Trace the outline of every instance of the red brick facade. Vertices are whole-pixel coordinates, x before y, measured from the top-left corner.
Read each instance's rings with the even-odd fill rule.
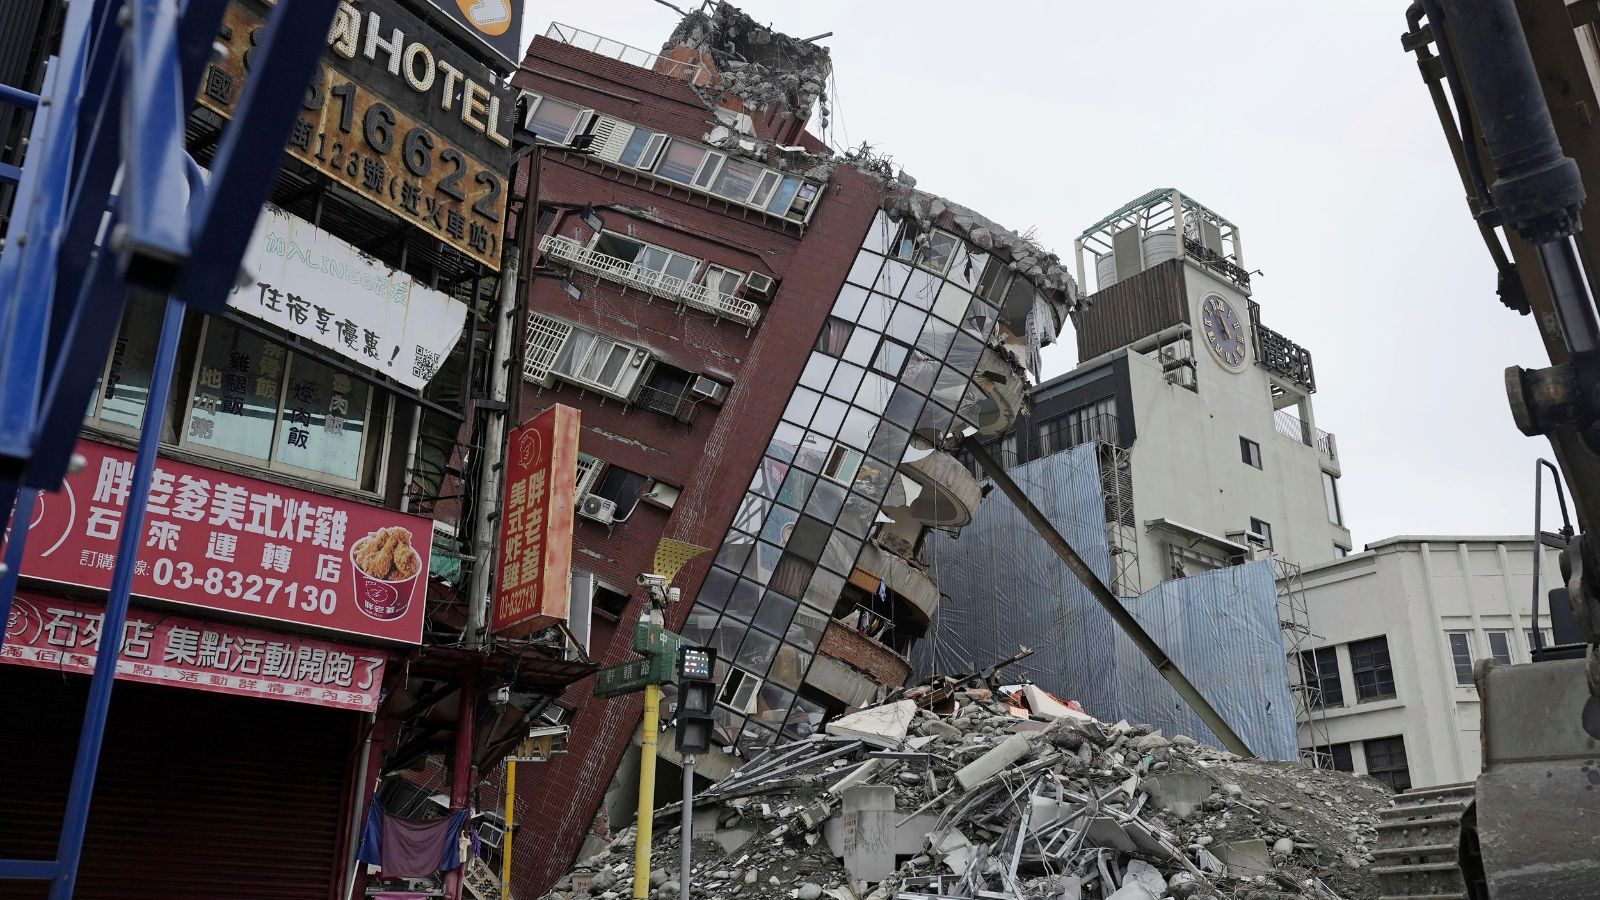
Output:
[[[835,621],[828,624],[819,646],[819,654],[845,663],[865,673],[879,684],[893,686],[904,685],[911,675],[911,666],[907,659],[879,642]]]
[[[573,275],[583,297],[573,302],[556,279],[534,279],[528,308],[648,348],[666,363],[733,383],[720,410],[704,405],[691,427],[569,385],[544,390],[524,382],[520,417],[527,419],[555,401],[582,411],[581,451],[682,489],[672,512],[641,503],[627,520],[609,528],[580,518],[575,534],[574,565],[632,596],[619,621],[595,617],[590,655],[604,666],[631,656],[632,627],[645,597],[634,578],[649,568],[657,542],[665,536],[715,548],[729,525],[879,203],[879,182],[842,165],[826,187],[808,227],[764,223],[758,213],[678,188],[671,190],[596,160],[551,151],[541,167],[540,202],[559,209],[551,230],[586,243],[593,233],[571,210],[588,204],[601,212],[607,228],[738,270],[770,273],[781,284],[754,330],[692,310],[679,315],[674,304],[585,275]],[[592,698],[593,680],[581,681],[561,699],[578,710],[566,755],[538,768],[538,777],[519,782],[519,819],[526,824],[517,840],[515,889],[519,896],[539,896],[568,868],[638,723],[642,702],[638,694],[606,701]],[[539,38],[515,84],[683,137],[700,138],[714,117],[685,83]],[[675,581],[685,599],[669,613],[669,628],[679,629],[713,557],[708,553],[686,566]]]

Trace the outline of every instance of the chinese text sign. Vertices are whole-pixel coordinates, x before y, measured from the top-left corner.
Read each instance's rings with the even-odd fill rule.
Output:
[[[132,592],[159,600],[410,644],[420,643],[433,521],[162,457],[153,476]],[[133,453],[85,439],[77,444],[88,465],[67,479],[60,491],[39,494],[21,568],[21,576],[105,590],[109,587],[132,481]]]
[[[574,409],[557,404],[510,433],[507,447],[501,522],[499,579],[493,603],[492,631],[507,637],[523,636],[567,618],[569,609],[571,556],[580,414]]]

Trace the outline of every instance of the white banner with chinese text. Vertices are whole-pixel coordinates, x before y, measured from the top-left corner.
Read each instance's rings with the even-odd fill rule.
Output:
[[[415,282],[409,274],[386,265],[349,244],[270,204],[263,209],[242,264],[250,278],[230,295],[228,305],[242,313],[288,331],[418,391],[427,385],[461,337],[467,305]]]

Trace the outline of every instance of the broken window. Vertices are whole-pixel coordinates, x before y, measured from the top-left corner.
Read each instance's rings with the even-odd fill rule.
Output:
[[[1403,737],[1395,736],[1381,739],[1370,739],[1364,742],[1364,748],[1369,776],[1384,782],[1397,792],[1408,790],[1411,785]]]
[[[637,406],[686,424],[692,421],[697,411],[696,399],[689,394],[689,387],[695,377],[693,373],[658,361],[652,368],[649,376],[644,385],[640,387],[633,401]]]
[[[825,477],[840,483],[848,485],[852,483],[860,467],[863,457],[861,452],[837,443],[828,454],[822,473]]]
[[[760,678],[739,668],[734,667],[729,669],[729,673],[718,695],[718,702],[742,714],[749,715],[756,710],[756,701],[761,683]]]
[[[1349,648],[1352,670],[1359,701],[1365,701],[1395,697],[1395,684],[1386,637],[1380,636],[1370,639],[1351,642]]]
[[[1249,533],[1260,539],[1264,546],[1269,549],[1273,548],[1272,528],[1269,522],[1252,517],[1250,521]]]
[[[629,598],[627,594],[596,582],[592,598],[592,610],[613,620],[620,619],[626,608]]]
[[[948,267],[962,241],[954,235],[935,228],[927,228],[913,219],[906,219],[901,224],[900,229],[891,247],[894,256],[942,275]]]
[[[642,494],[651,481],[650,477],[636,473],[613,464],[607,464],[603,473],[599,478],[590,493],[611,500],[616,506],[613,518],[618,522],[625,520],[636,507]]]

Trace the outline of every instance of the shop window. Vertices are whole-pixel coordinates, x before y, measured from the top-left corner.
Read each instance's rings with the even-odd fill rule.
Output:
[[[1369,775],[1389,785],[1394,791],[1399,792],[1410,789],[1411,783],[1403,738],[1399,736],[1379,739],[1370,739],[1364,742],[1364,748]]]
[[[1338,707],[1344,705],[1336,650],[1333,646],[1304,651],[1300,653],[1300,664],[1302,683],[1310,689],[1308,700],[1311,707],[1316,708]]]
[[[200,318],[194,345],[174,388],[172,429],[165,438],[198,453],[356,490],[375,490],[380,465],[382,412],[375,405],[387,399],[369,384],[220,318]],[[122,430],[139,428],[149,388],[162,316],[156,303],[130,305],[87,420],[88,424]]]
[[[1473,684],[1471,634],[1464,631],[1447,632],[1447,636],[1456,683],[1465,686]]]
[[[1241,456],[1242,462],[1258,469],[1262,468],[1261,448],[1257,442],[1241,436],[1240,438]]]
[[[1380,636],[1370,639],[1351,642],[1348,649],[1359,702],[1395,697],[1396,692],[1387,639]]]

